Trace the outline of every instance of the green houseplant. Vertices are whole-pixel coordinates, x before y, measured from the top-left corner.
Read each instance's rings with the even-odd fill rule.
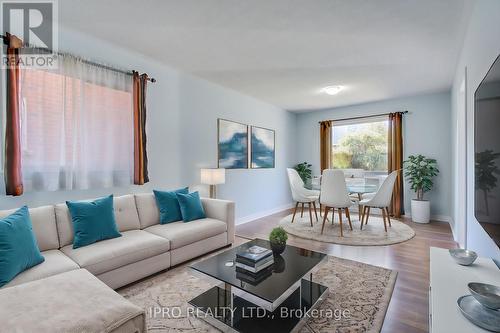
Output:
[[[409,182],[412,190],[416,193],[417,197],[416,199],[412,199],[411,207],[412,221],[419,223],[428,223],[430,220],[430,203],[428,200],[424,200],[424,193],[430,191],[434,184],[433,179],[439,172],[436,159],[428,158],[420,154],[416,155],[411,155],[403,163],[405,172],[405,176]]]
[[[288,236],[285,230],[281,227],[275,227],[271,232],[269,236],[269,240],[271,245],[271,249],[275,255],[278,255],[282,253],[285,249]]]
[[[311,170],[312,165],[307,162],[303,162],[296,165],[294,168],[298,173],[301,178],[304,182],[306,185],[312,178],[312,168]]]

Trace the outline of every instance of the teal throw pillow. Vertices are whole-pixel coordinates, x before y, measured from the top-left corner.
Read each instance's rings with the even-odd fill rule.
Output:
[[[32,228],[32,224],[27,205],[24,206],[15,212],[4,218],[0,219],[0,288],[13,279],[20,273],[45,261],[44,257],[41,254],[36,241]]]
[[[198,192],[195,192],[187,194],[177,193],[177,196],[179,203],[183,221],[187,222],[199,219],[206,218],[206,215]]]
[[[75,249],[84,246],[89,245],[102,240],[114,238],[122,236],[117,229],[113,206],[113,195],[88,202],[80,201],[76,202],[66,201],[66,203],[71,215],[74,231],[74,235],[73,248]]]
[[[176,194],[179,193],[184,194],[188,194],[188,187],[187,187],[173,191],[163,191],[153,190],[157,204],[159,208],[160,214],[160,224],[165,224],[173,222],[182,220],[182,216],[178,200]]]

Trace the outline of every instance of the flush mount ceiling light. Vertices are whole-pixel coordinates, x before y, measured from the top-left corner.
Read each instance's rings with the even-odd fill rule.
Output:
[[[337,94],[344,89],[344,87],[339,85],[334,85],[336,86],[328,86],[321,89],[321,92],[330,95],[335,95]]]

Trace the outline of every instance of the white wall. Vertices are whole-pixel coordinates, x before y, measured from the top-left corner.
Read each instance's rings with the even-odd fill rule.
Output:
[[[276,146],[277,158],[276,169],[268,170],[248,170],[228,171],[227,184],[220,186],[219,193],[221,197],[237,201],[236,212],[238,217],[252,215],[257,216],[265,211],[291,203],[291,198],[286,183],[284,168],[294,162],[294,146],[293,133],[295,126],[295,115],[227,89],[187,75],[144,56],[81,33],[60,27],[59,50],[68,52],[124,69],[134,69],[156,78],[157,82],[148,86],[148,114],[147,123],[148,143],[147,147],[149,163],[150,183],[144,186],[132,186],[124,188],[100,189],[80,191],[69,191],[26,193],[19,197],[4,196],[3,176],[0,169],[0,209],[13,208],[26,204],[33,207],[41,205],[102,196],[112,193],[117,195],[126,193],[150,191],[154,188],[163,189],[170,189],[199,183],[198,168],[202,166],[216,166],[217,147],[216,134],[217,117],[222,117],[268,128],[276,129],[277,142]]]
[[[199,167],[217,167],[217,118],[232,120],[246,124],[275,129],[276,161],[276,167],[272,169],[240,169],[226,170],[226,184],[218,186],[218,197],[234,200],[238,208],[236,217],[243,221],[247,221],[253,217],[262,216],[256,212],[271,212],[278,208],[289,207],[291,203],[288,181],[285,168],[295,164],[295,135],[296,115],[227,89],[223,91],[216,85],[187,76],[183,76],[180,81],[181,143],[182,147],[181,160],[183,179],[187,179],[189,183],[196,183],[199,179]]]
[[[467,188],[467,210],[466,215],[467,247],[478,252],[481,256],[488,256],[500,261],[500,250],[482,228],[474,217],[474,107],[474,92],[496,58],[500,53],[500,0],[478,0],[475,5],[472,13],[460,56],[452,91],[452,99],[456,100],[465,68],[467,68],[467,120],[466,124],[467,156],[467,175],[465,179],[461,178],[455,179],[454,182],[466,183]],[[462,134],[463,130],[458,128],[455,121],[452,121],[452,137]],[[454,145],[453,163],[459,163],[456,152],[465,148]],[[458,107],[455,102],[452,107],[453,119],[457,118]],[[463,217],[455,216],[457,220]],[[457,234],[461,230],[456,230]]]
[[[319,128],[318,121],[330,119],[337,119],[408,110],[410,112],[403,116],[403,122],[404,158],[412,154],[421,154],[437,159],[440,171],[439,176],[435,180],[435,186],[432,192],[426,194],[426,197],[432,201],[431,212],[434,218],[449,220],[450,210],[451,162],[450,122],[450,96],[449,92],[421,95],[377,102],[298,114],[297,123],[297,132],[301,134],[297,144],[298,149],[297,156],[298,161],[307,161],[313,165],[315,174],[319,174]],[[410,206],[411,200],[414,196],[406,182],[405,187],[405,208],[406,214],[410,214]]]

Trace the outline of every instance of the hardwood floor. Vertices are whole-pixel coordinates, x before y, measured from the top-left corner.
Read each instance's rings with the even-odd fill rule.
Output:
[[[448,224],[443,222],[432,222],[428,224],[421,224],[413,223],[410,219],[404,218],[398,220],[411,226],[416,231],[416,236],[411,240],[398,244],[386,246],[350,246],[333,244],[303,239],[290,235],[288,243],[290,244],[344,258],[358,261],[391,269],[398,271],[398,277],[382,330],[382,332],[428,332],[428,297],[429,275],[429,247],[453,248],[457,247]],[[251,239],[256,238],[263,238],[268,239],[269,232],[277,225],[281,218],[293,212],[289,210],[260,219],[236,227],[236,233],[238,237]]]

